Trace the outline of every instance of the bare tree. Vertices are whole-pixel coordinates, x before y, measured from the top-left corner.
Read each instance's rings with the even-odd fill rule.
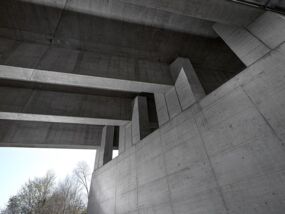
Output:
[[[21,213],[20,200],[18,196],[12,196],[9,200],[7,207],[5,210],[1,210],[0,214],[10,214]]]
[[[74,171],[74,176],[68,176],[61,182],[56,186],[54,182],[55,180],[55,175],[49,171],[43,178],[36,178],[25,183],[18,194],[10,198],[7,206],[5,210],[0,211],[1,214],[84,214],[87,212],[86,208],[86,204],[83,199],[82,194],[82,187],[84,187],[88,194],[89,170],[89,166],[83,162],[78,164],[77,168]]]
[[[91,175],[89,166],[86,162],[82,161],[78,163],[76,168],[74,169],[73,173],[75,177],[80,184],[85,190],[88,197],[89,192],[90,178]]]
[[[41,210],[43,210],[46,202],[52,193],[55,179],[55,175],[50,170],[44,177],[40,178],[36,178],[33,180],[29,180],[22,188],[18,196],[21,203],[21,209],[23,213],[41,213]]]
[[[67,176],[64,181],[61,182],[56,189],[51,197],[48,203],[47,207],[49,207],[49,213],[58,214],[78,214],[83,213],[86,208],[81,196],[81,192],[77,182],[72,179],[72,177]]]

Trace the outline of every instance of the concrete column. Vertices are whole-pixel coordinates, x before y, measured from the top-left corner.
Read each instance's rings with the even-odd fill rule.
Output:
[[[120,126],[119,129],[119,154],[123,153],[125,151],[126,143],[126,126],[124,125],[125,126]]]
[[[131,122],[126,125],[125,126],[126,130],[125,134],[126,132],[125,139],[125,150],[127,150],[133,145],[132,140],[133,140],[132,135],[132,122]]]
[[[170,119],[168,111],[165,97],[163,93],[156,93],[154,94],[155,100],[155,102],[157,114],[159,126],[161,126],[166,123]]]
[[[112,160],[113,145],[114,133],[114,127],[112,126],[105,126],[103,129],[102,133],[101,144],[100,148],[97,150],[96,155],[95,165],[94,169],[98,169],[99,168],[111,160]]]
[[[166,123],[169,119],[173,118],[179,114],[182,111],[188,108],[195,103],[200,100],[206,95],[203,88],[189,59],[185,58],[177,58],[170,66],[170,70],[172,78],[175,83],[174,87],[173,87],[164,93],[155,93],[155,101],[157,114],[158,118],[159,126],[161,126]]]
[[[169,90],[169,91],[165,93],[165,96],[167,107],[169,114],[170,119],[173,118],[178,115],[182,111],[181,107],[175,87]]]
[[[133,108],[132,121],[132,143],[135,144],[140,140],[140,131],[139,114],[139,100],[137,96],[134,100]]]
[[[170,65],[170,69],[172,77],[175,83],[175,87],[177,94],[182,110],[184,110],[201,99],[205,96],[205,93],[203,88],[189,59],[185,58],[178,58]]]
[[[137,96],[134,100],[133,110],[132,123],[132,143],[135,144],[152,132],[154,129],[158,128],[158,124],[154,122],[151,122],[150,117],[149,119],[148,104],[148,98],[145,96]]]

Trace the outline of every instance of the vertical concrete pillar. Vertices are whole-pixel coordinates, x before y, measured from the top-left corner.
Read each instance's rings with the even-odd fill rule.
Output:
[[[99,168],[111,160],[112,160],[113,145],[114,135],[114,127],[112,126],[106,126],[103,128],[101,140],[101,145],[99,149],[97,150],[96,154],[95,165],[94,169],[98,169]]]
[[[119,154],[123,153],[124,152],[130,148],[133,144],[132,129],[132,122],[130,122],[127,124],[119,127]]]
[[[154,129],[158,128],[158,124],[154,122],[151,122],[149,116],[148,102],[148,98],[145,96],[137,96],[134,100],[133,112],[132,119],[132,143],[135,144],[138,142],[153,131]]]
[[[125,150],[129,149],[133,144],[132,141],[133,141],[132,134],[132,122],[129,122],[125,127],[126,129],[125,134],[126,132],[125,139]]]
[[[140,140],[140,131],[139,114],[139,102],[138,95],[134,100],[133,108],[132,119],[132,143],[135,144]]]
[[[165,98],[167,107],[169,114],[170,119],[178,115],[182,111],[181,107],[175,87],[174,87],[169,90],[169,91],[165,93]]]
[[[124,125],[122,126],[120,126],[119,129],[119,154],[125,151],[126,147],[126,126]]]
[[[158,118],[159,126],[161,126],[169,120],[177,115],[182,111],[186,109],[204,97],[205,93],[203,88],[189,59],[185,58],[177,58],[170,66],[170,71],[173,79],[175,83],[174,87],[169,90],[163,94],[164,93],[159,93],[155,94],[155,101],[157,114]]]
[[[148,102],[147,97],[139,96],[138,97],[138,101],[139,119],[140,135],[140,139],[142,139],[150,133],[151,133],[152,125],[149,119],[148,104]]]
[[[201,99],[205,96],[205,93],[203,88],[193,67],[189,59],[185,58],[177,58],[170,66],[170,71],[173,79],[175,83],[175,87],[178,97],[182,110],[184,110]]]
[[[155,101],[155,102],[157,114],[159,126],[161,126],[166,123],[170,119],[168,111],[165,97],[163,93],[156,93],[155,95],[154,93]]]

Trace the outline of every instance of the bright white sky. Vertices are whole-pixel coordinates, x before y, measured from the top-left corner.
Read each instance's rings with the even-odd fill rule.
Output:
[[[86,161],[90,167],[91,171],[93,170],[96,152],[96,150],[88,150],[66,149],[50,149],[28,148],[0,148],[0,209],[4,208],[10,196],[16,194],[23,184],[30,178],[44,176],[47,171],[50,170],[54,171],[57,177],[57,181],[64,179],[66,175],[71,174],[73,170],[76,166],[78,162],[82,161]]]

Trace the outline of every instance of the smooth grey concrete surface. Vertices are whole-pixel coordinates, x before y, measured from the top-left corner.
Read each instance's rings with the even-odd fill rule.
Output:
[[[33,122],[14,120],[4,120],[0,119],[0,147],[29,147],[52,148],[65,148],[88,149],[95,149],[99,148],[100,144],[101,135],[103,126],[90,125],[76,124],[54,123],[42,122]]]
[[[285,209],[284,197],[285,143],[284,105],[285,99],[284,79],[285,65],[285,45],[283,41],[281,44],[249,66],[243,71],[217,89],[183,111],[175,115],[157,130],[131,147],[125,147],[125,151],[113,160],[93,173],[88,205],[88,213],[109,214],[143,213],[184,214],[196,214],[201,213],[222,214],[234,213],[283,214]],[[163,107],[163,102],[161,98],[158,102]]]

